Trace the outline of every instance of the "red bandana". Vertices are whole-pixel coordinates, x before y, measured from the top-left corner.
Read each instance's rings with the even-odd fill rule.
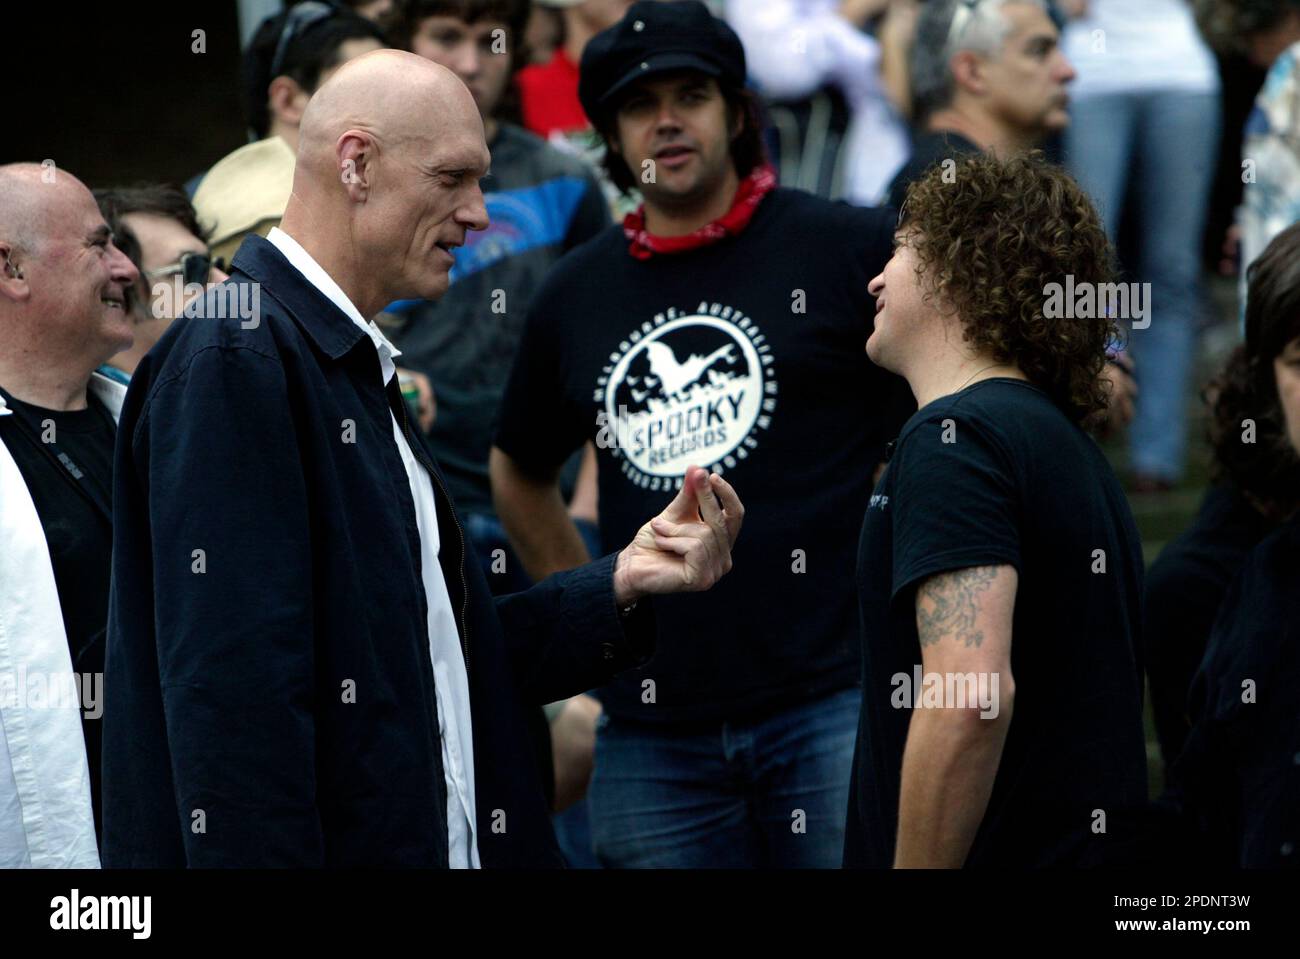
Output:
[[[777,184],[776,171],[769,165],[764,164],[756,168],[740,182],[732,206],[723,216],[686,235],[670,237],[655,236],[645,230],[644,204],[635,211],[626,215],[623,225],[625,235],[629,241],[629,253],[637,259],[646,260],[657,254],[672,254],[699,248],[716,242],[726,236],[739,234],[750,221],[759,203]]]

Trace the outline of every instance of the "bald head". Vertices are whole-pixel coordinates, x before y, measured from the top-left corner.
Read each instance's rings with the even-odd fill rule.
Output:
[[[93,196],[84,184],[73,175],[54,166],[31,163],[14,163],[0,166],[0,244],[11,244],[23,253],[34,254],[40,250],[44,238],[66,220],[70,213],[84,212],[87,205],[95,207]]]
[[[462,81],[448,69],[409,52],[386,49],[366,54],[345,64],[311,97],[301,121],[294,193],[298,194],[300,184],[309,189],[320,178],[332,186],[340,182],[343,172],[336,153],[340,138],[350,130],[362,131],[374,139],[381,152],[418,151],[426,145],[443,139],[451,130],[483,138],[482,124],[472,96]]]
[[[129,259],[114,246],[111,232],[88,188],[72,174],[49,165],[25,163],[0,166],[0,382],[16,396],[53,409],[84,408],[84,387],[95,367],[132,344],[133,329],[127,312],[128,294],[140,275]]]
[[[453,259],[450,249],[465,242],[466,231],[487,228],[487,216],[478,182],[487,172],[489,158],[482,121],[470,91],[452,71],[412,53],[381,49],[345,63],[312,97],[302,117],[292,195],[280,226],[310,252],[367,317],[399,298],[437,298],[446,288]]]

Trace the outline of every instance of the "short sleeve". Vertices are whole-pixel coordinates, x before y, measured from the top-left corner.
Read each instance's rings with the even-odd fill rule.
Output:
[[[988,427],[963,418],[958,411],[933,414],[907,431],[889,468],[895,471],[891,509],[893,516],[893,570],[892,593],[894,597],[923,578],[945,571],[978,566],[1010,564],[1020,570],[1019,495],[1010,461]]]
[[[588,431],[581,412],[566,394],[563,375],[560,317],[553,284],[548,282],[543,287],[531,308],[498,415],[494,444],[514,460],[517,466],[526,472],[541,476],[551,475],[587,439]]]

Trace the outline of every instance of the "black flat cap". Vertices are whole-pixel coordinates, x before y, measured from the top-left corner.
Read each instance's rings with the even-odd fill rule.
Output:
[[[593,37],[584,48],[580,66],[579,98],[588,118],[594,122],[616,105],[618,95],[638,79],[672,71],[695,70],[716,78],[722,87],[736,89],[744,85],[746,71],[744,49],[737,35],[723,20],[714,17],[700,0],[641,0],[630,7],[621,21]]]

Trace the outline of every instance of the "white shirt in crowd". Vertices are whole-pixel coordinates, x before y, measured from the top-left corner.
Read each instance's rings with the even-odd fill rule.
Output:
[[[1219,90],[1219,77],[1215,59],[1198,32],[1189,3],[1184,0],[1090,0],[1086,16],[1068,22],[1062,37],[1062,50],[1079,74],[1068,90],[1072,98],[1118,93],[1165,91],[1212,93]]]
[[[394,436],[406,470],[415,507],[421,546],[422,575],[428,610],[428,640],[435,681],[435,692],[446,784],[449,862],[451,868],[481,868],[476,839],[473,747],[468,679],[449,593],[438,559],[440,543],[432,478],[420,464],[390,410]],[[378,351],[385,386],[397,372],[392,359],[400,354],[373,322],[368,322],[328,274],[290,235],[274,227],[267,238],[300,273],[368,335]]]
[[[864,206],[882,203],[894,175],[910,156],[910,142],[905,123],[887,96],[881,74],[882,49],[878,41],[839,14],[839,0],[726,0],[726,19],[740,38],[745,50],[748,72],[765,97],[780,100],[804,99],[826,85],[837,87],[849,105],[850,123],[842,153],[846,164],[843,191],[845,199]]]

